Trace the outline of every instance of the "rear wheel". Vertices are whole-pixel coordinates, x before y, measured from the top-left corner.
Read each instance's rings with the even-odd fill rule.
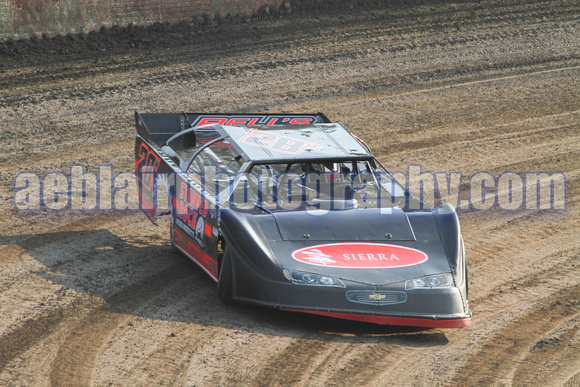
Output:
[[[228,252],[228,248],[226,246],[221,263],[221,266],[219,272],[218,285],[217,290],[220,301],[225,304],[232,304],[233,302],[232,298],[233,284],[232,266],[231,257]]]

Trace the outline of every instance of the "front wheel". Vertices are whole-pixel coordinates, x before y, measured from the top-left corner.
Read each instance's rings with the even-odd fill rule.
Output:
[[[468,272],[466,267],[465,272],[465,297],[468,301],[468,289],[469,285],[468,278]]]
[[[218,285],[217,288],[218,296],[221,302],[228,305],[233,303],[232,295],[233,289],[233,281],[231,256],[228,252],[228,248],[226,246],[221,264],[219,271]]]

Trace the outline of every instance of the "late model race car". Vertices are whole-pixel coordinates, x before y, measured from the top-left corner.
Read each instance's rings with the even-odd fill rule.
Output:
[[[240,302],[286,310],[381,324],[427,327],[467,327],[470,322],[466,258],[457,215],[453,207],[447,204],[437,208],[427,204],[394,179],[373,156],[367,146],[339,123],[332,122],[323,114],[263,114],[135,113],[137,132],[135,151],[135,165],[139,183],[140,206],[153,223],[161,210],[159,189],[166,189],[171,220],[171,243],[217,282],[217,294],[224,303]]]

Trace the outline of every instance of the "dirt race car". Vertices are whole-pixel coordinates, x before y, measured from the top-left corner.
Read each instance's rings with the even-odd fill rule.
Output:
[[[157,221],[161,188],[166,189],[171,219],[171,243],[204,270],[217,282],[217,294],[223,303],[244,303],[372,323],[424,327],[467,327],[472,319],[467,298],[468,289],[465,253],[457,215],[450,204],[435,209],[412,194],[389,174],[372,155],[368,147],[341,124],[332,122],[323,113],[309,114],[136,114],[137,136],[135,150],[135,164],[139,182],[140,206],[152,222]]]

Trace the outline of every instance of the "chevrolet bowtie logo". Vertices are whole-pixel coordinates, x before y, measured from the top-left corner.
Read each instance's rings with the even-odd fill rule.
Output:
[[[379,300],[383,299],[387,296],[380,294],[373,294],[369,295],[369,297],[370,299]]]

